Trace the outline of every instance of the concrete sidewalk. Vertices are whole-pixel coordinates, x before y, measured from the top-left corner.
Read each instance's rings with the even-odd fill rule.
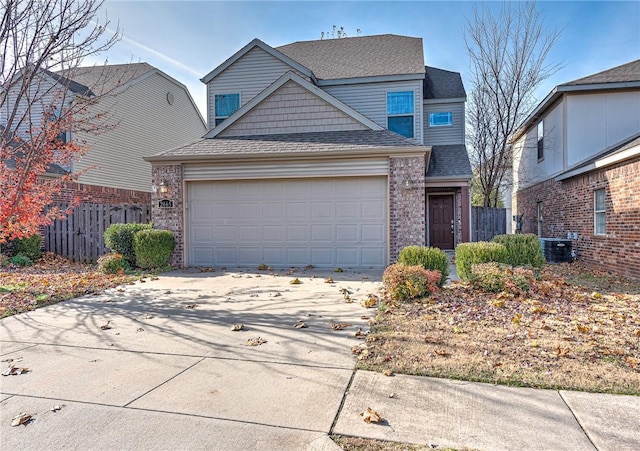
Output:
[[[513,388],[401,375],[390,377],[365,371],[354,371],[355,360],[350,348],[361,342],[353,337],[357,327],[367,328],[364,316],[374,316],[356,302],[379,288],[379,274],[358,272],[328,273],[314,271],[276,275],[243,271],[223,273],[176,272],[147,282],[61,303],[0,321],[0,360],[30,369],[23,375],[0,377],[0,449],[90,449],[337,450],[328,434],[332,433],[446,447],[483,449],[614,450],[640,450],[640,397],[621,396]],[[386,418],[384,424],[366,424],[360,415],[369,406]],[[23,412],[33,415],[32,423],[11,428],[12,417]],[[246,339],[259,336],[267,341],[262,346],[246,346]],[[350,289],[355,302],[346,303],[340,289]],[[235,333],[229,326],[244,323],[244,330]],[[352,324],[341,330],[331,329],[335,323]],[[299,329],[292,326],[302,319],[308,327]],[[301,286],[288,284],[295,277],[301,278]],[[324,283],[329,275],[335,283]]]

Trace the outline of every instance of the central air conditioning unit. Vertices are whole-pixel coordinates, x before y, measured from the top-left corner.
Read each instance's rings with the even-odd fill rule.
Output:
[[[572,241],[564,238],[539,238],[541,245],[543,255],[547,262],[553,263],[572,262]]]

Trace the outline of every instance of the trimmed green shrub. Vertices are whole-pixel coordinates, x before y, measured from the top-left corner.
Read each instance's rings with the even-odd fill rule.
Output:
[[[132,267],[136,265],[136,257],[134,249],[134,234],[140,231],[152,229],[150,224],[135,223],[125,224],[119,223],[121,224],[111,224],[104,233],[104,241],[106,246],[114,252],[121,254]]]
[[[505,261],[506,252],[506,248],[503,244],[492,242],[477,242],[473,243],[462,243],[457,246],[455,252],[456,270],[458,275],[462,280],[471,281],[471,265],[479,263],[499,262],[500,263]]]
[[[398,262],[411,266],[419,265],[428,270],[438,270],[441,274],[441,278],[438,284],[439,288],[443,286],[449,274],[449,259],[446,253],[438,248],[430,247],[412,246],[408,246],[401,250],[398,258]]]
[[[437,285],[441,278],[440,272],[436,270],[426,270],[421,265],[410,266],[400,263],[396,263],[387,267],[383,275],[383,283],[391,299],[398,301],[408,301],[426,297],[438,291]]]
[[[9,257],[3,254],[0,254],[0,268],[4,268],[4,267],[8,266],[9,262]]]
[[[23,255],[28,257],[32,262],[38,260],[41,256],[41,251],[42,237],[39,235],[34,235],[26,238],[17,239],[12,242],[13,250],[14,255]]]
[[[136,262],[137,266],[144,269],[159,268],[167,266],[172,253],[175,247],[175,239],[173,233],[168,230],[144,230],[137,232],[134,236],[134,247],[136,258]]]
[[[541,268],[545,265],[545,260],[542,253],[542,249],[537,235],[533,234],[508,234],[495,236],[492,241],[504,245],[506,249],[505,259],[503,262],[512,266],[531,266],[535,268]]]
[[[529,291],[530,287],[534,280],[534,273],[529,269],[519,267],[513,268],[512,266],[502,263],[493,262],[487,263],[471,264],[471,282],[474,287],[490,292],[500,292],[504,291],[516,294]]]
[[[115,252],[106,254],[100,257],[97,261],[98,268],[105,274],[117,274],[124,271],[124,270],[128,269],[128,263],[121,254]]]
[[[20,266],[31,266],[33,265],[33,261],[26,255],[22,254],[18,254],[14,256],[9,260],[12,264]]]

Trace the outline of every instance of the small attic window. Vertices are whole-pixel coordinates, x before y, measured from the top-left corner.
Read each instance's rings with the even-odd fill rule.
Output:
[[[232,93],[230,94],[215,94],[215,125],[217,126],[236,111],[240,108],[240,93]]]
[[[432,127],[449,126],[453,125],[453,117],[452,112],[438,112],[434,113],[429,113],[429,126]]]

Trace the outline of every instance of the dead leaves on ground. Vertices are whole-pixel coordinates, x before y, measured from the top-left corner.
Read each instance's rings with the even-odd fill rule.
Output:
[[[234,331],[240,331],[245,330],[243,324],[241,324],[237,323],[239,324],[234,324],[231,326],[231,330]]]
[[[6,370],[2,372],[2,376],[14,376],[24,374],[30,372],[29,368],[25,367],[21,367],[15,366],[10,364],[8,368]]]
[[[331,323],[331,329],[334,330],[338,331],[346,328],[352,326],[352,324],[348,323]]]
[[[380,414],[368,406],[365,411],[360,414],[363,418],[363,421],[367,423],[380,423],[384,421],[384,420]]]
[[[366,339],[367,348],[354,347],[353,352],[360,359],[359,367],[379,371],[387,370],[440,377],[448,377],[541,387],[563,387],[582,390],[640,394],[640,283],[625,285],[626,293],[613,292],[602,287],[591,286],[587,288],[567,282],[576,278],[564,265],[552,265],[543,271],[541,280],[534,282],[529,292],[520,294],[482,292],[462,283],[446,287],[435,295],[416,303],[400,304],[385,300],[385,308],[379,312]]]
[[[32,421],[33,419],[33,415],[24,413],[21,413],[12,418],[11,425],[13,427],[22,425],[26,425]]]
[[[246,345],[249,346],[258,346],[268,342],[260,337],[252,337],[254,338],[250,338],[246,341]]]
[[[0,269],[0,286],[7,289],[0,289],[0,318],[32,310],[41,305],[46,305],[88,294],[93,294],[133,281],[135,277],[126,275],[106,275],[96,270],[94,266],[72,262],[60,257],[47,253],[31,267],[17,268],[6,268]]]

